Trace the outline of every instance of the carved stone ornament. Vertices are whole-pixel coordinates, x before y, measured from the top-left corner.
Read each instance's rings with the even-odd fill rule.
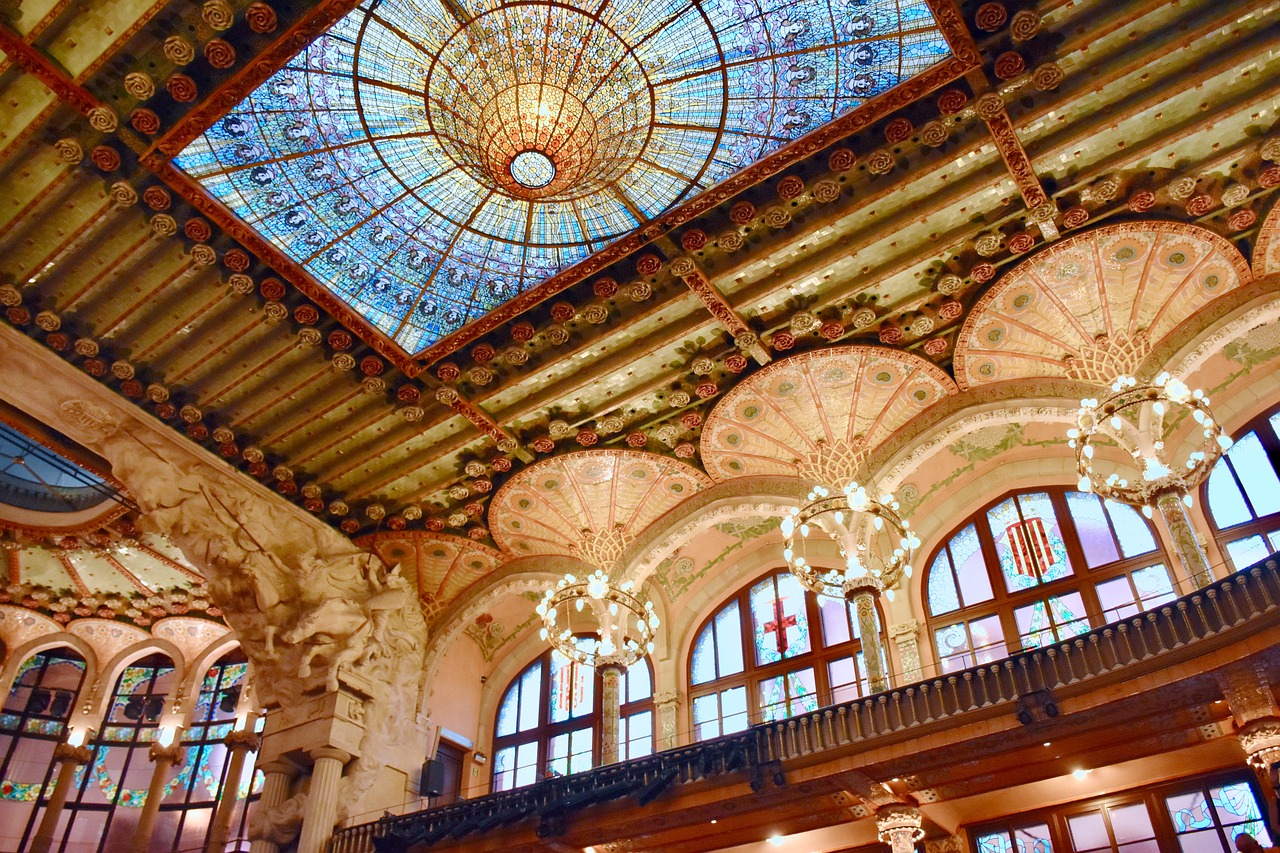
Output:
[[[151,76],[143,72],[131,72],[124,77],[124,88],[129,95],[141,101],[149,100],[155,93],[155,84]]]
[[[213,29],[217,31],[222,31],[230,28],[234,22],[234,13],[229,4],[224,0],[208,0],[202,5],[201,15],[205,22]]]
[[[1267,768],[1280,762],[1280,718],[1265,718],[1250,722],[1240,729],[1238,737],[1251,765],[1260,768]]]
[[[189,40],[179,35],[171,35],[164,41],[163,48],[165,54],[168,59],[178,65],[186,65],[195,59],[195,48]]]
[[[116,130],[118,126],[118,118],[114,110],[105,106],[100,106],[92,108],[88,113],[88,119],[91,127],[100,132],[105,133],[110,133]]]
[[[84,153],[82,148],[77,140],[70,138],[63,138],[54,143],[55,152],[59,161],[68,164],[76,164],[80,162],[84,159]]]

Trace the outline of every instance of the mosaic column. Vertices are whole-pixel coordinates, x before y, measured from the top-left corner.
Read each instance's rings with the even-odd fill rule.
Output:
[[[223,742],[228,750],[230,757],[221,794],[209,833],[206,853],[222,853],[225,847],[233,814],[238,800],[240,783],[247,755],[258,748],[258,738],[254,732],[245,730],[234,730],[227,735]]]
[[[313,762],[310,787],[308,792],[301,831],[298,842],[297,853],[323,853],[337,821],[338,790],[344,766],[351,757],[349,753],[329,747],[322,747],[309,751]]]
[[[904,683],[910,683],[920,681],[924,677],[919,648],[918,635],[919,624],[915,619],[889,626],[889,632],[895,643],[902,664]]]
[[[170,771],[178,759],[181,749],[178,742],[165,746],[157,742],[152,744],[148,752],[148,757],[154,764],[152,778],[141,813],[129,846],[130,853],[145,853],[149,850],[161,801],[165,798],[165,788]]]
[[[658,720],[657,748],[659,751],[678,747],[678,716],[680,701],[680,695],[678,691],[666,691],[655,694],[653,698]]]
[[[85,745],[73,746],[68,743],[61,743],[56,747],[54,755],[56,761],[60,765],[53,793],[47,802],[39,827],[30,847],[30,853],[48,853],[61,815],[74,783],[74,777],[77,768],[88,764],[91,759],[91,750]]]
[[[1157,499],[1156,505],[1166,525],[1176,553],[1186,575],[1197,589],[1203,588],[1214,581],[1205,553],[1196,536],[1181,496],[1174,492],[1167,492]]]
[[[878,590],[872,587],[860,587],[849,591],[846,595],[853,604],[856,611],[863,654],[866,667],[869,692],[873,694],[887,690],[890,685],[884,662],[884,656],[880,638],[878,621],[875,609],[875,595]]]
[[[604,765],[615,763],[619,760],[618,730],[620,723],[620,712],[621,698],[620,694],[621,678],[626,669],[617,664],[605,664],[600,667],[602,679],[602,705],[600,763]]]
[[[266,814],[274,813],[288,799],[292,779],[298,772],[297,767],[289,761],[278,760],[265,763],[260,768],[264,775],[264,783],[256,809]],[[251,839],[250,853],[278,853],[280,847],[275,843],[265,839]]]

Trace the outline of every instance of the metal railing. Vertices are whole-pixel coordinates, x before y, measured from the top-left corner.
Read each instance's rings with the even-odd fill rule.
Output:
[[[1015,702],[1042,712],[1053,703],[1052,690],[1074,692],[1072,688],[1131,667],[1181,654],[1280,608],[1280,554],[1177,600],[1046,647],[1015,654],[1006,659],[888,690],[882,693],[777,721],[755,725],[746,731],[569,776],[547,779],[526,787],[339,830],[331,840],[330,853],[361,853],[403,850],[414,843],[430,845],[448,837],[456,839],[536,816],[539,836],[550,837],[562,832],[565,815],[589,805],[630,796],[643,806],[671,785],[720,776],[744,776],[756,791],[771,777],[781,781],[785,761],[840,749]]]

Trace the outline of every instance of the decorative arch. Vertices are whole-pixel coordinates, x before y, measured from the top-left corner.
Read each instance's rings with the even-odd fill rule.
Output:
[[[1110,381],[1116,374],[1136,372],[1146,356],[1178,327],[1210,303],[1252,281],[1248,263],[1229,241],[1205,229],[1182,223],[1153,221],[1104,226],[1054,244],[1016,266],[978,301],[958,335],[953,365],[958,384],[965,389],[1016,379],[1050,377]]]
[[[586,545],[593,553],[593,565],[620,558],[627,544],[668,511],[712,484],[708,477],[690,465],[662,455],[632,450],[611,449],[580,451],[540,461],[516,474],[497,492],[490,509],[490,530],[499,547],[508,555],[571,554],[578,550],[574,545]]]
[[[710,476],[717,481],[749,476],[803,476],[802,464],[819,454],[822,441],[829,452],[855,454],[854,458],[842,459],[839,467],[850,468],[924,410],[957,391],[955,383],[943,370],[915,354],[871,346],[846,346],[810,351],[770,364],[734,387],[714,408],[702,430],[701,458]]]
[[[1259,229],[1254,249],[1253,266],[1254,274],[1259,277],[1280,273],[1280,203],[1276,203],[1271,208]]]

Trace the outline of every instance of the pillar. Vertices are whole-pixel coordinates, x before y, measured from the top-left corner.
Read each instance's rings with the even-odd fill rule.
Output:
[[[600,665],[602,679],[600,764],[605,765],[616,763],[619,759],[618,733],[620,722],[620,711],[621,699],[620,692],[621,678],[626,669],[620,665],[615,663]]]
[[[262,764],[259,768],[264,774],[263,788],[256,808],[268,814],[275,811],[288,799],[292,780],[299,770],[291,761],[277,760]],[[251,839],[250,853],[278,853],[280,847],[275,843],[265,839]]]
[[[87,765],[91,759],[91,750],[85,745],[73,746],[68,743],[60,743],[55,750],[55,760],[60,765],[53,793],[47,803],[39,826],[30,848],[30,853],[48,853],[62,811],[69,796],[77,767]]]
[[[178,759],[181,748],[177,742],[166,746],[157,742],[152,744],[148,752],[148,758],[155,764],[148,792],[129,846],[130,853],[146,853],[150,846],[160,805],[165,795],[164,789],[171,769]]]
[[[889,633],[895,642],[902,665],[904,683],[912,683],[922,680],[924,676],[919,650],[918,633],[919,626],[917,620],[910,620],[889,626]]]
[[[655,694],[653,699],[658,720],[656,750],[658,751],[675,748],[678,744],[678,715],[681,698],[679,691],[664,691]]]
[[[1214,580],[1204,551],[1199,543],[1180,495],[1174,492],[1169,492],[1160,496],[1155,504],[1165,523],[1177,556],[1187,577],[1196,589],[1204,588]]]
[[[313,760],[310,788],[308,792],[301,831],[298,842],[297,853],[323,853],[337,821],[338,791],[344,766],[351,757],[349,753],[331,747],[321,747],[308,752]]]
[[[247,754],[257,749],[258,741],[257,736],[254,732],[245,730],[234,730],[227,735],[224,742],[230,754],[230,759],[225,775],[225,779],[210,830],[206,847],[206,853],[222,853],[225,847],[233,814],[238,800],[239,788],[239,781],[243,773]]]
[[[850,591],[847,596],[854,606],[857,616],[862,649],[867,672],[869,692],[873,694],[888,690],[889,681],[885,666],[878,621],[875,610],[874,590],[866,587],[860,587]]]
[[[1247,764],[1256,774],[1264,797],[1266,816],[1273,825],[1280,822],[1280,800],[1277,795],[1276,774],[1280,767],[1280,707],[1275,698],[1272,685],[1264,668],[1251,664],[1238,664],[1219,671],[1215,675],[1233,716],[1237,735]]]

